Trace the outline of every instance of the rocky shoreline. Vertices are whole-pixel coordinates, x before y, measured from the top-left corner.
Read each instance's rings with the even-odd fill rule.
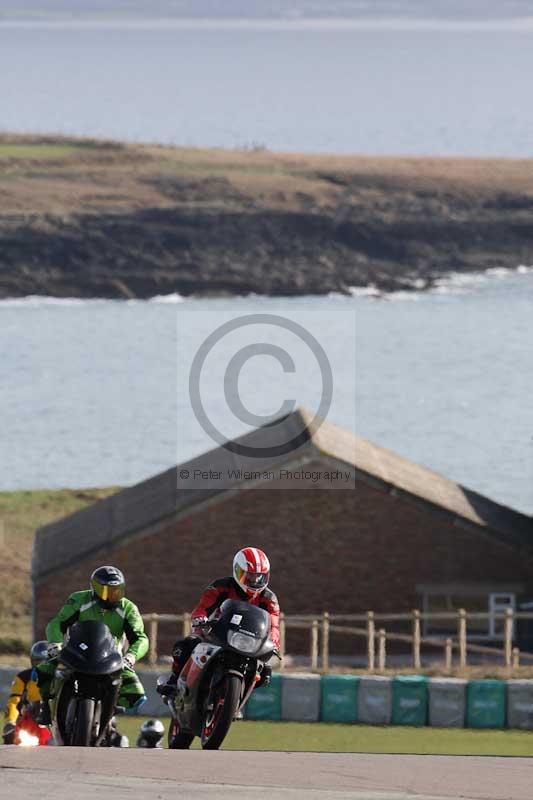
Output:
[[[210,151],[60,139],[0,136],[0,298],[45,295],[57,297],[147,298],[170,293],[201,296],[256,294],[286,296],[351,292],[352,287],[374,286],[380,292],[428,289],[449,272],[468,272],[533,263],[533,161],[457,159],[378,158],[287,155],[264,152]]]

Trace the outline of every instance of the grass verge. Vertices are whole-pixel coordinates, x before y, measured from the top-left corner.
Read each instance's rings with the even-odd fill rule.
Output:
[[[57,144],[17,144],[19,143],[4,144],[0,143],[0,160],[8,159],[13,160],[52,160],[64,158],[78,153],[79,147]]]
[[[56,519],[78,510],[117,490],[110,488],[103,489],[0,492],[0,580],[2,587],[0,598],[0,655],[27,651],[31,636],[31,606],[32,596],[30,576],[32,546],[36,529]]]
[[[533,733],[526,731],[417,728],[409,727],[379,727],[317,723],[291,723],[241,721],[234,723],[222,749],[231,750],[257,750],[417,754],[452,755],[533,756]],[[120,717],[119,729],[129,737],[131,746],[135,745],[140,726],[145,718]],[[195,740],[194,748],[199,748],[199,740]],[[167,728],[168,718],[162,720]]]

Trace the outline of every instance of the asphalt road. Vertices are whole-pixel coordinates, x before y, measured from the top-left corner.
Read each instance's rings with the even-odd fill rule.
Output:
[[[488,757],[414,756],[362,754],[288,753],[237,751],[203,752],[66,748],[30,748],[1,747],[0,752],[0,800],[92,800],[96,797],[108,797],[114,800],[174,800],[181,797],[194,800],[253,799],[263,796],[271,800],[400,800],[411,798],[424,800],[530,800],[533,796],[533,759]]]

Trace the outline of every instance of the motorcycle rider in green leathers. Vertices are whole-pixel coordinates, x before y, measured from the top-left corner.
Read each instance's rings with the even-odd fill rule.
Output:
[[[124,635],[128,643],[128,649],[124,656],[124,667],[122,673],[122,683],[118,701],[118,705],[126,708],[126,713],[136,713],[146,700],[144,689],[133,669],[135,663],[146,655],[149,645],[142,617],[136,605],[125,597],[125,578],[120,570],[112,566],[101,566],[91,574],[90,589],[72,593],[65,604],[46,627],[46,636],[49,642],[48,655],[50,661],[38,667],[39,687],[44,700],[48,700],[55,669],[57,658],[60,654],[65,634],[73,623],[91,620],[105,622],[121,650]]]

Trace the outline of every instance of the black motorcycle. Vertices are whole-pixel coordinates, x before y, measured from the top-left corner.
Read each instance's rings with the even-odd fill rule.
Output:
[[[175,695],[166,698],[172,717],[168,735],[168,745],[170,749],[188,749],[196,735],[200,737],[202,748],[211,750],[219,748],[228,732],[234,718],[247,701],[257,682],[257,676],[275,651],[274,645],[270,638],[270,616],[265,610],[245,602],[226,600],[203,626],[204,640],[197,644],[178,678]],[[159,685],[164,687],[166,678],[160,677]]]
[[[123,658],[109,629],[102,621],[83,621],[75,624],[70,628],[59,656],[51,693],[52,724],[55,740],[58,745],[93,747],[107,745],[121,685],[121,673],[123,665]]]

